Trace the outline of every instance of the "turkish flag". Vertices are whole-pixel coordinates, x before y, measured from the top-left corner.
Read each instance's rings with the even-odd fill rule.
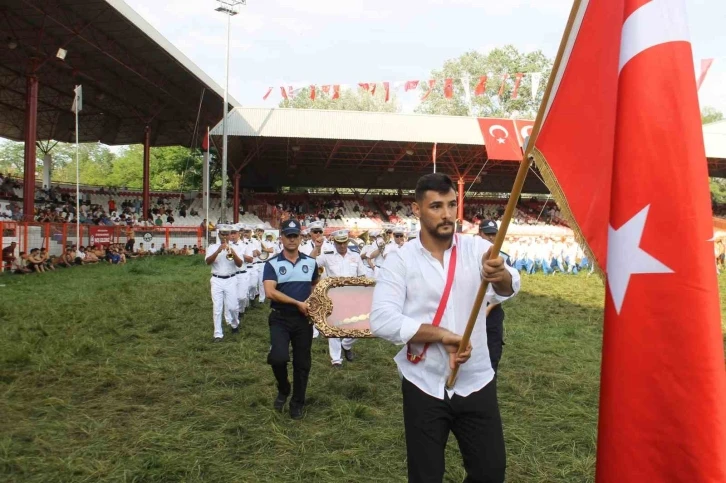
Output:
[[[490,118],[479,118],[478,122],[483,136],[488,158],[496,160],[522,161],[522,152],[520,148],[518,137],[513,120]]]
[[[596,476],[598,482],[726,482],[726,378],[715,263],[709,187],[693,64],[683,0],[590,0],[573,6],[573,27],[562,40],[564,48],[561,64],[552,72],[549,99],[541,109],[542,128],[534,141],[534,157],[560,207],[605,272],[606,286]],[[590,78],[597,72],[598,84],[596,95],[583,79]]]
[[[383,82],[383,83],[385,94],[384,102],[389,102],[390,98],[390,82],[387,81]]]
[[[201,147],[202,151],[208,151],[209,149],[209,133],[205,132],[202,138],[202,140]]]
[[[452,98],[453,96],[453,79],[451,78],[446,78],[444,81],[444,94],[445,98]]]
[[[419,81],[417,80],[408,80],[410,81],[405,81],[404,90],[406,92],[417,88]]]
[[[526,138],[531,135],[534,124],[534,121],[528,120],[515,120],[514,122],[516,129],[520,146],[524,147]]]
[[[333,85],[333,90],[332,99],[339,99],[340,97],[340,85]]]
[[[476,96],[480,96],[484,94],[486,90],[486,88],[487,76],[480,76],[477,84],[475,88],[475,94]]]
[[[311,85],[310,88],[310,99],[313,101],[315,101],[316,95],[316,89],[315,85]]]
[[[285,88],[286,87],[280,87],[282,98],[286,100],[288,99],[288,93]]]
[[[264,94],[263,99],[263,100],[267,100],[267,99],[271,93],[273,89],[273,87],[269,87],[266,93]]]

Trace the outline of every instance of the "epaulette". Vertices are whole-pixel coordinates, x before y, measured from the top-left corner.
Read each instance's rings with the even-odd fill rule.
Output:
[[[332,254],[335,252],[333,251],[325,251],[324,254]]]

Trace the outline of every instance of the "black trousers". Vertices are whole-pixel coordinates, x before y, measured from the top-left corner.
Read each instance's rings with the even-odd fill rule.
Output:
[[[499,362],[502,356],[504,342],[503,339],[504,330],[503,325],[505,314],[500,304],[499,306],[493,308],[486,318],[487,342],[491,363],[494,370],[497,371]]]
[[[311,364],[311,352],[313,329],[306,317],[299,313],[287,313],[273,309],[270,314],[269,321],[271,347],[268,356],[267,361],[271,366],[276,379],[279,392],[286,395],[290,395],[291,387],[288,378],[287,364],[290,360],[289,353],[289,348],[292,344],[292,353],[293,377],[291,406],[303,406],[305,402],[305,396]]]
[[[504,481],[506,461],[502,424],[497,401],[496,378],[480,390],[465,397],[454,395],[450,400],[447,393],[443,401],[428,395],[404,378],[402,384],[404,421],[407,451],[409,483],[442,483],[445,469],[445,450],[450,430],[454,433],[459,445],[467,475],[464,483],[499,483]]]

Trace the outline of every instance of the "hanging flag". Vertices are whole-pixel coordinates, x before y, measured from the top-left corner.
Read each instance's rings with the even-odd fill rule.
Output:
[[[511,99],[517,99],[518,91],[519,86],[522,78],[525,75],[522,73],[518,73],[514,76],[516,77]]]
[[[408,80],[410,81],[406,81],[404,87],[404,91],[407,92],[410,90],[414,90],[418,87],[419,81],[417,80]]]
[[[323,85],[322,87],[321,85],[321,90],[324,94],[329,95],[330,95],[331,86],[329,85]]]
[[[540,83],[542,79],[542,73],[540,72],[530,73],[531,86],[531,90],[532,100],[536,100],[537,95]]]
[[[697,82],[697,88],[699,90],[714,60],[713,58],[708,59],[701,59],[701,70],[700,75]]]
[[[534,121],[528,120],[522,120],[518,119],[514,121],[518,138],[519,144],[524,148],[525,144],[525,140],[531,135],[534,123]]]
[[[370,91],[370,84],[368,83],[359,83],[360,88],[366,91]]]
[[[486,90],[487,76],[480,76],[477,84],[475,88],[475,96],[483,96]]]
[[[74,89],[74,98],[71,109],[75,114],[79,113],[82,109],[82,85],[76,85]]]
[[[389,102],[390,98],[390,82],[385,81],[383,84],[385,93],[385,97],[384,102]]]
[[[371,88],[370,92],[372,96],[376,96],[375,95],[377,84],[375,83],[371,83]]]
[[[498,96],[501,98],[504,92],[505,87],[506,85],[506,81],[509,77],[509,74],[503,74],[502,79],[502,83],[499,90]]]
[[[445,98],[449,99],[453,97],[453,79],[451,78],[446,78],[444,81],[444,94]]]
[[[263,99],[263,100],[267,100],[267,99],[271,93],[273,89],[273,87],[269,87],[266,93],[264,94]]]
[[[315,101],[316,95],[316,89],[315,85],[310,85],[310,99],[313,101]]]
[[[521,161],[522,157],[522,153],[513,120],[505,119],[479,118],[478,123],[484,139],[488,159],[511,161]]]
[[[285,88],[281,86],[280,88],[283,99],[287,100],[289,99],[288,94]]]
[[[339,99],[340,97],[340,85],[333,85],[333,90],[332,99]]]
[[[605,273],[606,283],[596,469],[596,481],[605,483],[678,482],[726,482],[726,376],[714,252],[711,204],[695,76],[683,74],[694,71],[684,0],[591,0],[575,3],[568,25],[573,27],[562,39],[562,56],[551,74],[551,89],[538,117],[542,127],[531,142],[537,165],[570,225]],[[596,92],[585,79],[590,79],[596,71],[599,80]],[[674,227],[686,227],[673,236]]]
[[[209,147],[209,133],[207,130],[202,137],[201,150],[204,152],[208,151]]]
[[[428,85],[428,91],[423,95],[421,99],[422,101],[428,98],[433,90],[433,88],[436,83],[436,79],[432,79],[427,81]]]

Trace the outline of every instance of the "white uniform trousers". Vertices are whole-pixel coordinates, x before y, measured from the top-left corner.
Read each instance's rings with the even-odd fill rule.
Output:
[[[239,307],[237,295],[237,282],[236,277],[232,277],[225,279],[215,277],[211,277],[211,291],[213,306],[214,338],[223,338],[222,319],[223,312],[227,324],[234,328],[238,327],[239,323],[238,318],[238,313]]]
[[[250,301],[254,300],[258,293],[258,283],[256,283],[259,276],[258,274],[259,272],[258,267],[262,266],[256,263],[246,270],[248,270],[249,281],[248,286],[248,296]]]
[[[332,364],[340,364],[343,362],[342,353],[341,349],[350,350],[357,339],[351,338],[328,338],[329,346],[329,351],[331,359]]]
[[[248,287],[249,283],[249,272],[243,273],[239,272],[235,278],[237,279],[237,295],[239,302],[239,310],[240,314],[244,313],[246,309],[249,304],[249,291]]]
[[[264,271],[264,264],[259,264],[255,266],[259,267],[258,268],[258,287],[259,301],[260,303],[264,302],[266,297],[264,289],[263,277]]]

